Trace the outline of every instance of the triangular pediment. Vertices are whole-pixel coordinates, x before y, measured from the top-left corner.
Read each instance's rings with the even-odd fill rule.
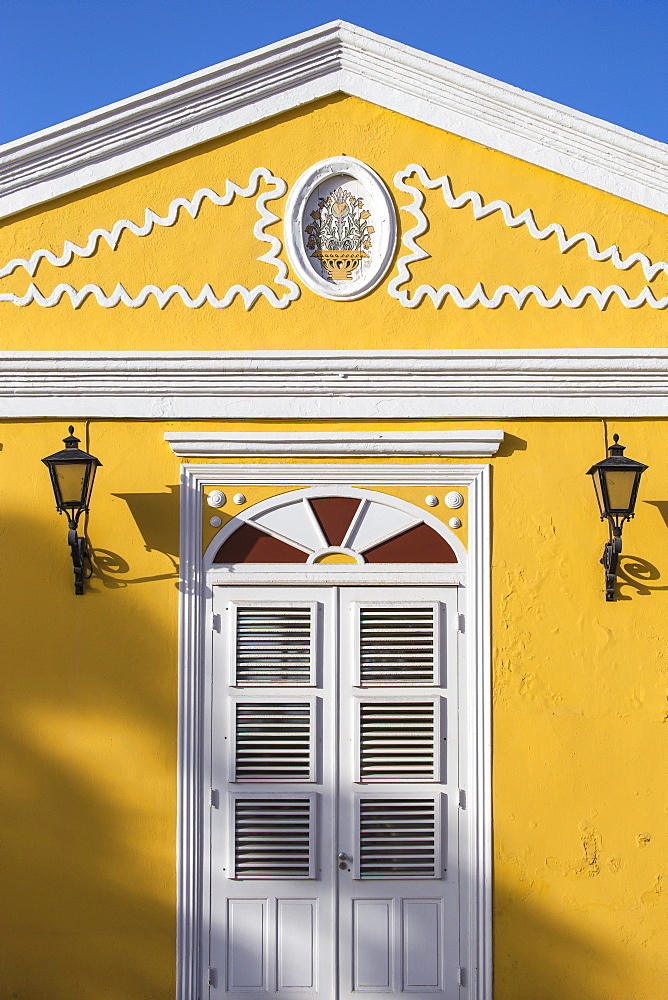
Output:
[[[0,152],[0,216],[7,216],[95,184],[339,92],[352,96],[664,213],[668,205],[668,148],[664,145],[346,23],[335,21],[1,147]]]

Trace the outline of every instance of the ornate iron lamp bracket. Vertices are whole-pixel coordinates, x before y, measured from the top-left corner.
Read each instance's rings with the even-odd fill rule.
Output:
[[[84,581],[91,578],[93,570],[89,546],[85,536],[80,536],[77,531],[78,519],[74,520],[69,519],[68,524],[68,542],[71,552],[75,582],[75,595],[82,595],[84,591]]]
[[[603,555],[600,561],[605,568],[606,580],[606,601],[614,601],[614,595],[619,556],[622,548],[621,527],[612,529],[612,535],[610,540],[605,544],[604,548]]]

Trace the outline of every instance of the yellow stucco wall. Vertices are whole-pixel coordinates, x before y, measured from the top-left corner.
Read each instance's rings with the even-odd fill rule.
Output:
[[[2,552],[3,660],[2,739],[4,903],[5,995],[36,1000],[166,998],[173,994],[175,802],[177,682],[176,639],[178,516],[178,462],[162,438],[176,423],[92,421],[89,448],[104,461],[96,485],[89,532],[100,570],[82,599],[73,595],[64,521],[55,515],[48,478],[38,459],[57,445],[63,424],[51,421],[7,424],[2,427]],[[668,473],[660,460],[666,426],[660,421],[614,422],[633,454],[649,462],[637,518],[625,531],[625,580],[616,603],[604,602],[602,569],[597,563],[604,538],[586,468],[602,454],[602,423],[585,421],[503,422],[510,439],[493,465],[493,711],[496,1000],[663,1000],[668,969],[666,941],[665,730],[664,680],[668,555]]]
[[[248,430],[230,422],[90,421],[89,447],[101,460],[89,529],[98,569],[83,598],[74,598],[64,520],[56,518],[48,478],[38,459],[58,448],[67,420],[1,423],[0,557],[3,618],[3,696],[0,702],[3,900],[4,996],[33,1000],[166,1000],[174,991],[175,812],[177,685],[178,462],[162,439],[165,430]],[[630,456],[648,463],[637,519],[625,529],[621,599],[605,604],[600,556],[604,538],[586,468],[604,455],[601,420],[526,421],[474,420],[475,427],[503,427],[508,438],[493,465],[494,910],[495,1000],[664,1000],[668,968],[664,687],[668,585],[668,472],[664,464],[665,421],[614,421]],[[172,199],[210,185],[221,192],[227,176],[245,185],[252,168],[264,164],[291,183],[306,167],[330,154],[354,154],[390,181],[397,170],[416,160],[434,175],[450,173],[456,193],[472,188],[521,209],[531,206],[540,226],[559,220],[569,235],[589,230],[599,244],[666,260],[667,218],[354,99],[336,98],[9,220],[0,229],[1,261],[75,241],[124,217],[140,222],[147,206],[163,213]],[[0,306],[3,350],[399,349],[665,346],[666,312],[618,306],[519,310],[509,301],[499,309],[403,309],[385,293],[388,277],[375,293],[355,303],[332,303],[307,292],[282,313],[261,302],[247,314],[239,301],[226,311],[182,306],[102,309],[90,300],[80,309]],[[35,278],[45,294],[58,282],[100,282],[109,292],[119,280],[133,293],[149,281],[200,286],[269,281],[274,270],[254,260],[264,249],[253,239],[254,200],[219,209],[206,203],[199,217],[141,239],[125,233],[115,253],[102,244],[94,257],[58,270],[42,263]],[[626,273],[589,260],[581,247],[561,256],[552,238],[540,244],[521,230],[509,231],[497,216],[475,224],[469,209],[447,210],[433,192],[426,199],[432,225],[423,242],[434,258],[415,267],[416,282],[499,285],[536,283],[545,287],[620,284],[635,295],[644,282],[637,266]],[[391,422],[320,422],[318,430],[392,428]],[[401,429],[458,429],[462,421],[400,421]],[[0,291],[24,291],[29,279],[20,271],[0,282]],[[316,425],[268,421],[253,428],[307,430]],[[668,294],[666,276],[654,280],[655,295]]]

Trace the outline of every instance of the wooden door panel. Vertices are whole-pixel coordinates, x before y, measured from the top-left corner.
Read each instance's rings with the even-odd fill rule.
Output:
[[[457,595],[455,589],[410,587],[353,587],[342,589],[340,600],[340,758],[339,849],[347,854],[347,864],[339,873],[339,915],[340,983],[339,1000],[353,1000],[355,994],[364,993],[369,999],[412,994],[455,1000],[459,997],[458,840],[457,776],[458,772],[456,619]]]
[[[211,999],[264,1000],[273,995],[289,999],[353,1000],[356,993],[373,1000],[406,994],[457,1000],[459,951],[458,864],[456,589],[426,587],[254,587],[217,588],[215,609],[221,620],[213,661],[211,748],[214,802],[211,825]]]

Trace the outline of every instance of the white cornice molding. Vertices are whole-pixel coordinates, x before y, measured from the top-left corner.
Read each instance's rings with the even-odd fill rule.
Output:
[[[0,147],[0,216],[7,216],[115,176],[337,92],[349,94],[664,213],[668,211],[668,146],[341,21],[335,21]]]
[[[668,417],[668,349],[622,350],[584,350],[518,350],[352,352],[144,352],[0,352],[0,418],[45,418],[226,419],[412,419],[558,417]]]
[[[164,438],[178,457],[289,456],[391,456],[396,455],[458,457],[491,457],[496,454],[503,440],[504,430],[467,430],[461,431],[309,432],[194,432],[166,433]]]

